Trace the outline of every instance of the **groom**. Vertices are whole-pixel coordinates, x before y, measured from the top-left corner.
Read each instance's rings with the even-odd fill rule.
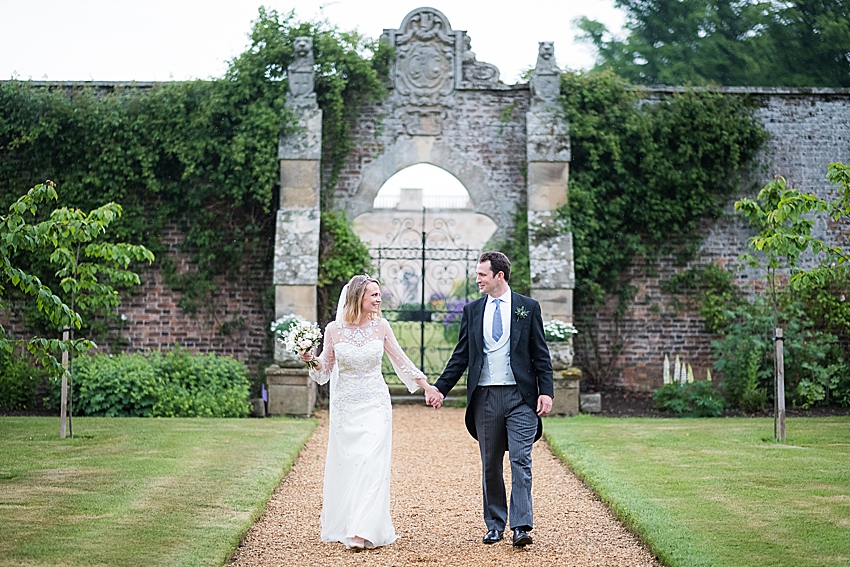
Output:
[[[509,450],[512,478],[510,517],[514,546],[521,547],[533,543],[529,533],[533,526],[531,491],[532,480],[531,461],[532,444],[542,435],[542,417],[552,410],[553,380],[550,358],[545,341],[540,305],[535,300],[512,292],[508,284],[510,277],[510,260],[501,252],[485,252],[480,258],[476,268],[476,281],[484,297],[470,303],[463,310],[458,343],[444,371],[435,384],[444,398],[468,368],[466,426],[472,437],[478,440],[481,453],[484,519],[488,530],[482,542],[490,545],[501,540],[508,520],[508,511],[502,464],[504,452]],[[443,398],[428,400],[436,408],[440,407]]]

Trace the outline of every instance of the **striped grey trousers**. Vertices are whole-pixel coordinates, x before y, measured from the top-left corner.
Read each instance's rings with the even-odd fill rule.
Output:
[[[473,415],[477,432],[482,462],[483,511],[487,529],[504,531],[508,520],[507,500],[503,474],[503,461],[505,448],[509,450],[512,484],[510,507],[510,527],[530,530],[533,526],[531,490],[532,486],[531,453],[537,429],[537,415],[523,400],[517,386],[484,386],[477,388],[473,395]]]

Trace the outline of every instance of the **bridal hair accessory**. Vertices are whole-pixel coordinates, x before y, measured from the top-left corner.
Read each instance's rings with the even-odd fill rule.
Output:
[[[321,331],[317,324],[310,322],[295,314],[291,314],[274,321],[271,325],[271,331],[275,334],[277,339],[283,346],[286,351],[299,356],[308,352],[320,344],[322,337]],[[314,359],[306,363],[309,368],[314,368],[318,367],[318,362]]]
[[[516,308],[515,313],[517,320],[519,320],[523,319],[529,315],[529,313],[524,306],[520,306]]]

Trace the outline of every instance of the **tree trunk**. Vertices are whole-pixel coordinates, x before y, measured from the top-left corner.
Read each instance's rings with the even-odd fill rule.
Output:
[[[784,364],[783,333],[782,329],[777,327],[775,331],[774,344],[775,342],[775,412],[774,435],[775,441],[780,441],[784,442],[786,438],[785,429],[785,403]]]
[[[61,382],[60,420],[60,438],[66,438],[67,413],[68,391],[68,358],[69,354],[67,350],[62,352],[62,364],[63,370]],[[62,339],[67,342],[69,338],[69,332],[67,329],[63,331]]]

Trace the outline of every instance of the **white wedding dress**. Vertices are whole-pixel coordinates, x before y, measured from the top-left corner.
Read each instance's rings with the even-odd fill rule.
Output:
[[[392,420],[390,394],[381,372],[382,356],[386,352],[398,375],[411,393],[417,390],[416,378],[426,378],[403,352],[386,319],[376,319],[360,327],[339,321],[329,323],[325,330],[323,351],[320,357],[321,370],[310,370],[310,377],[321,385],[330,380],[330,423],[324,482],[321,539],[325,542],[341,542],[350,548],[354,536],[362,537],[375,547],[391,544],[397,538],[390,515],[390,485],[392,438]],[[338,374],[332,370],[336,363]]]

